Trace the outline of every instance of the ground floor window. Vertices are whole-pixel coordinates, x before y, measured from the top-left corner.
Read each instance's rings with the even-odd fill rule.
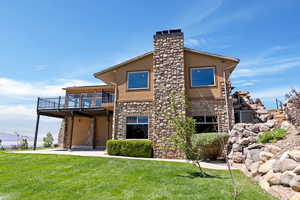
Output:
[[[217,116],[195,116],[193,117],[196,121],[196,129],[197,133],[203,133],[214,132],[218,132],[218,127]]]
[[[147,139],[148,137],[148,116],[131,116],[126,118],[126,138],[129,139]]]

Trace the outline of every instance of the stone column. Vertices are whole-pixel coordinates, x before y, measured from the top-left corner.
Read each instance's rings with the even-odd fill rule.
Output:
[[[152,140],[154,147],[154,157],[163,158],[182,158],[183,154],[177,150],[171,151],[167,151],[166,148],[168,146],[170,134],[174,133],[174,131],[169,124],[168,115],[171,114],[171,97],[173,94],[178,105],[179,110],[185,115],[185,106],[180,103],[180,99],[185,92],[184,65],[184,40],[182,30],[171,30],[167,31],[157,32],[154,36],[154,53],[153,57],[154,63],[153,62],[154,82],[154,126],[153,124],[154,131]]]

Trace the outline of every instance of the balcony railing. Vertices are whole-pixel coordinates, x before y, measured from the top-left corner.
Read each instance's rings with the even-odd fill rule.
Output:
[[[94,94],[86,94],[82,95],[78,94],[74,95],[69,95],[65,97],[59,96],[61,97],[49,98],[39,98],[38,101],[37,109],[39,110],[54,109],[93,109],[102,108],[109,104],[113,106],[114,98],[114,94],[112,93],[98,93]]]

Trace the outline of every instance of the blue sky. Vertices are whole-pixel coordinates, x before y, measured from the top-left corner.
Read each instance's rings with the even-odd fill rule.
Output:
[[[99,84],[98,80],[93,78],[92,74],[105,68],[146,52],[152,50],[152,36],[156,31],[181,28],[185,35],[185,46],[196,49],[228,56],[239,57],[241,61],[232,77],[232,81],[238,90],[250,90],[253,96],[261,98],[268,108],[274,108],[276,98],[284,99],[283,95],[291,88],[299,88],[300,84],[300,26],[299,1],[238,1],[222,0],[198,1],[160,1],[156,0],[148,1],[129,1],[71,0],[18,1],[2,0],[0,9],[0,132],[17,132],[27,135],[33,135],[35,123],[35,102],[37,96],[55,96],[63,94],[62,87],[74,85],[82,85]],[[48,130],[57,135],[60,120],[43,117],[41,121],[40,136],[45,135]]]

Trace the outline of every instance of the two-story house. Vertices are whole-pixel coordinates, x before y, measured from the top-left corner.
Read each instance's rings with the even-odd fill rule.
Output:
[[[75,87],[65,88],[67,96],[53,99],[39,98],[38,109],[38,120],[40,115],[59,117],[64,118],[64,126],[61,131],[63,147],[68,148],[85,147],[94,148],[105,145],[106,139],[149,139],[153,142],[154,157],[163,158],[181,158],[180,153],[175,151],[167,151],[165,147],[169,141],[168,138],[173,132],[168,119],[171,109],[171,100],[173,95],[179,107],[184,115],[196,118],[198,132],[223,132],[228,130],[232,125],[234,118],[230,92],[231,88],[229,78],[238,63],[239,59],[204,52],[190,49],[184,47],[184,38],[182,30],[169,30],[155,33],[154,38],[154,50],[94,74],[94,76],[108,85],[102,86]],[[179,99],[184,93],[191,106],[181,105]],[[36,136],[38,128],[38,121],[37,124]]]

